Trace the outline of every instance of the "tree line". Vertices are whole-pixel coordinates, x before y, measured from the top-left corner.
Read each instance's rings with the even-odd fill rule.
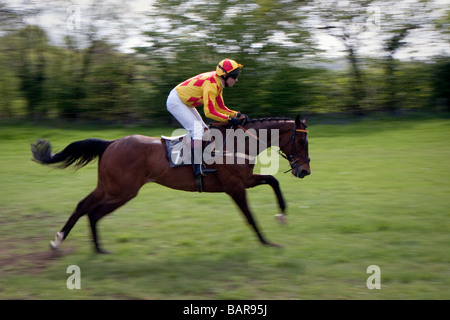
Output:
[[[391,23],[384,44],[384,53],[378,58],[359,55],[358,31],[350,27],[367,14],[368,10],[353,10],[351,14],[335,11],[331,16],[329,11],[315,7],[307,14],[321,19],[321,28],[344,43],[346,50],[346,59],[337,64],[312,58],[318,51],[312,41],[311,30],[298,6],[298,1],[234,1],[233,11],[227,1],[218,1],[214,9],[207,6],[184,6],[190,1],[174,1],[160,0],[155,2],[152,12],[147,16],[163,26],[145,32],[149,45],[134,48],[134,53],[121,53],[117,44],[100,37],[90,36],[87,46],[81,47],[74,38],[67,36],[64,45],[55,45],[50,42],[48,34],[39,26],[25,25],[3,32],[0,38],[0,118],[24,118],[116,121],[125,123],[170,121],[171,117],[166,110],[165,101],[171,89],[180,82],[199,73],[214,70],[218,60],[228,57],[245,65],[236,87],[224,91],[225,102],[231,108],[255,117],[292,116],[296,114],[341,113],[367,114],[382,111],[393,112],[416,109],[432,112],[450,111],[449,83],[450,57],[442,56],[426,61],[402,61],[395,58],[395,52],[404,45],[404,40],[410,30],[422,27],[411,20]],[[303,1],[306,8],[314,2]],[[217,11],[224,13],[217,19]]]

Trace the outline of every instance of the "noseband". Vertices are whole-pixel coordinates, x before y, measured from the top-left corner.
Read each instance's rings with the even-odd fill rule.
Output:
[[[291,167],[292,168],[288,170],[283,173],[287,173],[304,165],[310,162],[310,158],[306,156],[302,155],[299,154],[295,152],[295,144],[296,132],[303,132],[307,133],[309,131],[305,129],[297,129],[296,124],[293,129],[293,133],[290,139],[281,147],[280,146],[279,154],[284,158],[289,161],[289,163]],[[286,155],[281,149],[288,145],[290,142],[291,144],[291,151],[289,155]],[[294,156],[299,156],[305,160],[305,161],[300,164],[295,163],[300,159],[294,159]]]

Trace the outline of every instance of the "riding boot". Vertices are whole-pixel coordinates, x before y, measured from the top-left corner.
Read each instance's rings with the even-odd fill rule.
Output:
[[[203,190],[202,181],[202,177],[208,173],[212,173],[218,171],[215,169],[206,169],[203,163],[202,148],[202,140],[193,140],[191,147],[191,155],[193,170],[194,171],[196,187],[198,192],[202,192]]]
[[[201,144],[200,143],[200,147],[197,146],[194,141],[194,144],[191,150],[191,156],[194,174],[196,177],[201,176],[205,176],[209,173],[213,173],[217,171],[217,169],[206,169],[205,164],[204,166],[203,160]]]

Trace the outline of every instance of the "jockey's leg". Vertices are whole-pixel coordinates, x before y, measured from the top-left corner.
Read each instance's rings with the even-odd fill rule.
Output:
[[[192,140],[191,149],[191,157],[195,178],[200,177],[205,174],[214,172],[217,170],[205,169],[203,162],[202,151],[203,130],[208,127],[203,121],[197,110],[189,107],[183,103],[175,89],[173,89],[169,95],[167,102],[167,109],[189,133]]]
[[[213,173],[217,171],[217,169],[206,169],[204,164],[203,161],[203,150],[202,146],[203,142],[202,140],[194,139],[193,139],[191,143],[191,157],[193,168],[194,173],[195,177],[204,176],[209,173]]]

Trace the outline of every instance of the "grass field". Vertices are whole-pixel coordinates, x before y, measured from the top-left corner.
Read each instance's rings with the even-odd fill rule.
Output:
[[[450,120],[434,118],[419,119],[361,120],[343,124],[310,124],[309,142],[312,174],[302,180],[281,172],[288,164],[281,158],[282,167],[277,175],[288,206],[288,225],[279,225],[273,217],[278,212],[275,197],[269,186],[263,186],[248,190],[250,205],[263,232],[269,240],[284,245],[283,249],[262,247],[230,199],[224,194],[201,194],[176,191],[154,184],[145,185],[137,197],[99,223],[101,242],[111,255],[96,255],[93,250],[87,219],[82,217],[58,252],[49,251],[49,242],[66,221],[78,202],[92,190],[96,183],[96,162],[78,171],[51,169],[32,162],[29,144],[37,138],[50,139],[55,150],[60,150],[72,141],[93,137],[111,139],[134,133],[156,136],[172,133],[172,128],[54,127],[28,124],[0,125],[0,299],[450,299]],[[81,271],[81,289],[69,290],[66,285],[69,265],[78,265]],[[379,265],[381,289],[369,290],[366,285],[369,265]]]

